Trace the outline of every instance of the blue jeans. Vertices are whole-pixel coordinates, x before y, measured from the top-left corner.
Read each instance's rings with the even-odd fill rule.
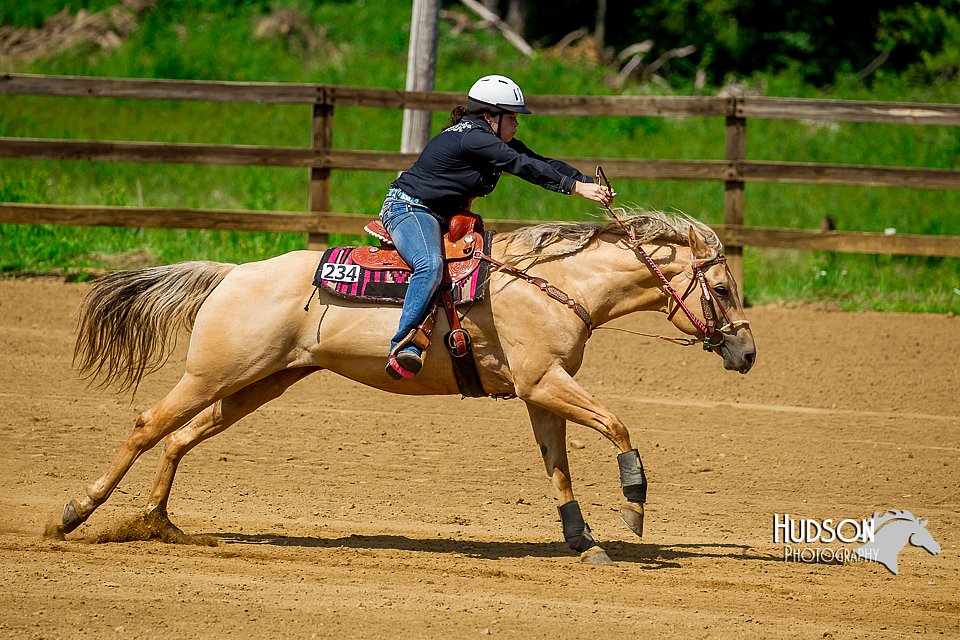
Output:
[[[412,197],[401,190],[390,188],[380,213],[381,220],[394,242],[401,256],[413,269],[405,297],[398,329],[390,344],[390,351],[424,320],[429,311],[429,304],[442,279],[443,260],[441,244],[442,240],[440,223],[429,208],[418,199]],[[403,348],[420,352],[414,345]]]

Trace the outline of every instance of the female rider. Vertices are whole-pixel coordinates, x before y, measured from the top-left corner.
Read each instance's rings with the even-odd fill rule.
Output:
[[[494,189],[503,171],[550,190],[564,194],[574,194],[607,205],[611,204],[616,194],[566,163],[538,155],[514,137],[518,127],[518,114],[529,114],[520,88],[510,78],[490,74],[479,79],[468,92],[466,108],[459,106],[451,113],[451,125],[430,140],[414,164],[391,184],[380,214],[382,223],[391,236],[400,254],[413,270],[404,302],[398,329],[391,341],[386,371],[394,378],[413,377],[422,369],[422,350],[412,343],[419,324],[425,319],[434,294],[442,279],[442,233],[453,215],[468,208],[474,197],[487,195]]]

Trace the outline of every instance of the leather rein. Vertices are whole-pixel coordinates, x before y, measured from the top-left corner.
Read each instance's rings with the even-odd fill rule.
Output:
[[[610,205],[603,205],[609,214],[625,232],[632,248],[661,282],[661,289],[672,302],[672,308],[668,313],[668,321],[680,310],[690,321],[704,336],[702,340],[688,337],[671,337],[629,330],[616,327],[594,327],[589,312],[578,302],[561,290],[541,278],[535,277],[479,251],[476,255],[496,266],[498,270],[536,285],[550,297],[570,308],[586,326],[589,334],[595,329],[616,330],[637,335],[659,339],[686,346],[702,343],[704,350],[716,350],[725,342],[725,330],[751,324],[749,320],[731,320],[726,308],[719,302],[716,293],[706,280],[705,271],[713,266],[727,262],[725,256],[721,254],[707,260],[692,263],[692,276],[689,284],[682,296],[675,290],[655,262],[643,248],[632,230],[613,210]],[[701,306],[704,317],[702,321],[690,310],[685,301],[698,282],[701,290]],[[606,187],[612,191],[612,187],[602,168],[599,164],[596,170],[597,184],[602,180]],[[726,323],[718,327],[717,308]]]

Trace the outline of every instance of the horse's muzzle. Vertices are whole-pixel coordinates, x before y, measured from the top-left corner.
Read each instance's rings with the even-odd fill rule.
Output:
[[[756,360],[756,349],[752,340],[746,341],[731,339],[728,337],[723,344],[718,350],[722,357],[725,369],[738,372],[744,374],[751,370]],[[747,345],[742,343],[747,341]]]

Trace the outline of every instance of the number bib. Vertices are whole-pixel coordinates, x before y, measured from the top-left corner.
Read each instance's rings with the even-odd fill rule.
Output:
[[[350,265],[330,263],[321,263],[320,267],[321,271],[320,276],[321,281],[344,283],[354,283],[358,282],[361,268],[357,265]]]

